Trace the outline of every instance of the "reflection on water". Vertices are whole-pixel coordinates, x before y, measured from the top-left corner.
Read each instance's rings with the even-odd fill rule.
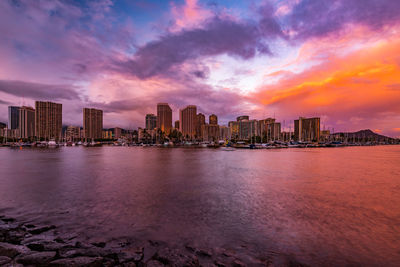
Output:
[[[7,148],[0,149],[0,213],[59,225],[62,230],[81,234],[88,237],[99,236],[106,238],[129,236],[145,239],[163,240],[173,244],[192,243],[213,247],[242,248],[259,252],[278,251],[292,255],[302,262],[312,264],[341,264],[355,263],[373,265],[396,265],[400,260],[400,146],[325,148],[250,151],[246,150],[230,152],[211,149],[188,149],[105,147],[93,148],[73,147],[54,149],[31,149],[15,150]]]

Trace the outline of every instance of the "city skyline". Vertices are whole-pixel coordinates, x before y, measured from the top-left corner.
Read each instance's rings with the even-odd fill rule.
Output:
[[[218,114],[219,124],[225,125],[237,115],[246,114],[253,118],[273,117],[282,122],[290,122],[300,117],[321,117],[321,126],[343,132],[369,128],[379,133],[393,137],[400,137],[400,89],[399,39],[400,19],[398,1],[336,1],[334,6],[328,1],[219,1],[212,4],[207,1],[186,0],[182,1],[152,1],[148,2],[110,1],[77,2],[71,1],[0,1],[0,54],[2,58],[0,65],[0,122],[7,122],[7,106],[34,106],[34,100],[62,102],[64,108],[63,125],[81,125],[81,108],[88,107],[104,110],[104,127],[119,127],[131,129],[143,126],[144,114],[155,114],[154,103],[167,101],[173,111],[171,123],[179,118],[179,109],[194,103],[201,114]],[[370,13],[379,8],[379,12]]]

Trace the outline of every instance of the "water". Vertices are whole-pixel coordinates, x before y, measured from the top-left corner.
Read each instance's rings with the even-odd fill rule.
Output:
[[[240,249],[262,254],[281,253],[292,256],[301,262],[313,265],[338,265],[351,264],[374,265],[400,265],[400,146],[379,146],[374,147],[318,148],[302,149],[222,151],[217,149],[200,149],[140,147],[101,147],[97,148],[69,147],[54,149],[0,149],[0,214],[11,215],[30,220],[55,224],[64,231],[76,233],[83,236],[107,238],[131,236],[141,239],[157,239],[173,244],[195,243],[201,246]]]

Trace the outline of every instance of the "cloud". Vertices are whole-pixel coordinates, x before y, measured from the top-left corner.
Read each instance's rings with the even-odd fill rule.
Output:
[[[77,88],[73,86],[69,85],[56,85],[36,83],[20,81],[6,80],[0,80],[0,91],[14,96],[21,97],[25,97],[30,98],[36,100],[44,99],[53,100],[78,100],[79,96],[76,90]]]
[[[387,132],[395,126],[395,117],[400,114],[400,91],[396,90],[399,80],[400,66],[396,64],[395,55],[400,54],[400,39],[398,38],[376,44],[371,47],[366,47],[341,57],[331,55],[327,61],[299,73],[281,77],[276,83],[263,85],[254,96],[255,101],[259,100],[270,109],[279,112],[282,117],[293,119],[299,116],[322,116],[327,119],[323,122],[333,126],[348,127],[354,130],[361,128],[375,127]]]
[[[186,30],[175,33],[169,33],[161,37],[157,40],[150,42],[143,46],[138,48],[133,58],[122,62],[116,61],[117,68],[121,71],[127,71],[139,78],[143,79],[158,75],[166,75],[171,74],[171,70],[173,66],[181,64],[186,61],[208,56],[213,56],[225,54],[244,60],[252,58],[259,54],[271,54],[270,49],[265,39],[267,36],[271,39],[279,37],[281,34],[280,30],[272,18],[264,20],[260,29],[257,24],[251,23],[243,23],[217,17],[215,17],[205,22],[204,27]]]
[[[376,31],[380,30],[387,25],[399,22],[400,16],[400,1],[386,0],[367,0],[359,1],[337,0],[304,0],[298,2],[284,18],[288,31],[292,32],[293,37],[299,39],[306,39],[312,37],[316,37],[325,36],[336,32],[340,32],[346,26],[350,24],[362,24]]]
[[[10,105],[11,103],[7,101],[1,100],[0,98],[0,105]]]

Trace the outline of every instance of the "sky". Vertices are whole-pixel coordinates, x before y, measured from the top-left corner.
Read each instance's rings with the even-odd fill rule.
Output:
[[[220,124],[225,124],[241,115],[248,115],[253,119],[276,118],[285,130],[293,129],[293,120],[299,117],[321,116],[321,128],[337,131],[353,131],[368,129],[394,137],[400,137],[400,1],[388,0],[268,0],[263,1],[191,0],[170,1],[118,0],[77,1],[69,0],[1,0],[0,5],[0,121],[7,122],[7,105],[34,105],[35,100],[51,101],[63,104],[63,125],[82,125],[82,107],[89,107],[104,109],[104,127],[120,127],[131,129],[144,126],[145,113],[156,113],[157,102],[168,102],[173,110],[173,120],[177,120],[179,109],[191,104],[196,105],[199,113],[218,115]]]

